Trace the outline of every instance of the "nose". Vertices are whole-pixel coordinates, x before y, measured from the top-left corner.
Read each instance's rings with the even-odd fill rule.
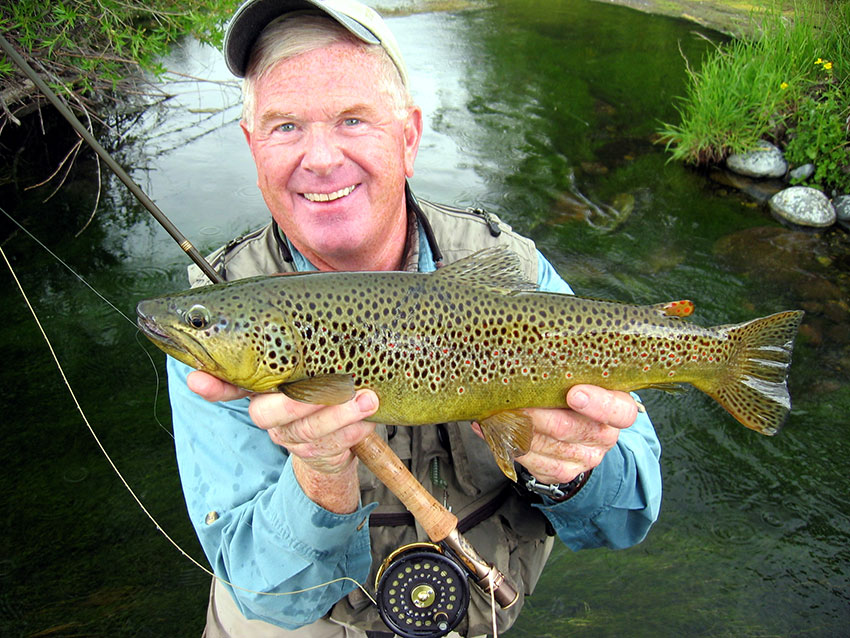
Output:
[[[301,163],[303,168],[321,176],[326,176],[343,163],[344,156],[339,144],[334,138],[333,131],[323,126],[313,126],[310,131],[305,141],[306,145]]]

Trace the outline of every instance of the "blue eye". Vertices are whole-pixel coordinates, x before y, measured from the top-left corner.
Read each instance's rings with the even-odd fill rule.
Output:
[[[352,118],[346,118],[343,123],[347,126],[355,126],[360,124],[361,120],[358,118],[350,117]]]
[[[282,124],[277,127],[279,131],[284,132],[291,132],[295,130],[295,125],[292,123],[284,123],[286,124]]]

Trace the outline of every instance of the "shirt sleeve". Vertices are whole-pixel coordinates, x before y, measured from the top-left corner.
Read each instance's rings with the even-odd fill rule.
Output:
[[[248,415],[248,399],[211,404],[190,391],[185,382],[191,368],[169,357],[167,366],[177,461],[189,515],[208,560],[219,578],[225,580],[245,618],[262,620],[291,630],[315,621],[356,586],[350,580],[328,583],[344,576],[364,583],[371,565],[369,526],[364,524],[375,504],[361,507],[352,514],[338,515],[321,508],[306,496],[295,479],[286,449],[272,443],[266,432],[255,426]],[[323,585],[302,593],[287,594],[319,585]]]
[[[561,503],[546,502],[538,506],[549,519],[560,539],[573,550],[605,546],[615,548],[624,548],[641,542],[659,515],[662,492],[660,465],[661,446],[648,415],[640,412],[634,424],[620,433],[617,444],[605,456],[599,466],[594,469],[587,482],[574,497]],[[549,292],[572,293],[571,289],[560,277],[548,261],[539,253],[538,288]]]

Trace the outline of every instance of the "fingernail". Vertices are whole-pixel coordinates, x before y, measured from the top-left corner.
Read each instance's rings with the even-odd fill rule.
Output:
[[[570,400],[570,406],[575,409],[582,409],[588,405],[589,401],[589,397],[585,392],[581,391],[577,391],[571,395]]]
[[[371,392],[362,392],[355,399],[357,405],[360,411],[364,413],[371,412],[377,407],[377,403],[375,395]]]

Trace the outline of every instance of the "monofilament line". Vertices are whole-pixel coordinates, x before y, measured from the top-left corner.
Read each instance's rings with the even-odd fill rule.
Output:
[[[126,315],[109,300],[105,297],[93,287],[80,275],[48,247],[36,237],[0,206],[0,211],[14,224],[32,240],[54,258],[60,264],[64,267],[99,298],[128,322],[136,328],[136,322]],[[6,263],[9,263],[7,259]]]
[[[45,341],[55,364],[69,393],[89,432],[112,469],[128,491],[137,504],[158,530],[175,548],[195,565],[208,573],[212,573],[180,547],[165,531],[145,506],[115,464],[103,445],[84,412],[72,388],[50,340],[45,331],[17,275],[2,246],[0,246],[0,254],[5,262],[42,336]]]

